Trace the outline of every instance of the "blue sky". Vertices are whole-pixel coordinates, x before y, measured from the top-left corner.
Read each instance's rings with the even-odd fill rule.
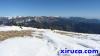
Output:
[[[100,18],[100,0],[0,0],[0,16],[63,16],[67,17],[71,16],[86,17],[91,17]]]

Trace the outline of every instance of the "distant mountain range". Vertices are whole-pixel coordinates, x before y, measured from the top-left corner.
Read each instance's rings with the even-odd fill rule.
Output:
[[[50,29],[54,30],[54,29],[67,31],[78,32],[85,33],[89,33],[100,34],[100,20],[98,19],[91,19],[80,17],[68,17],[70,18],[62,17],[58,17],[48,16],[50,17],[46,16],[27,16],[25,17],[11,17],[9,20],[9,17],[0,17],[0,25],[6,25],[11,26],[12,25],[23,26],[32,27],[39,28]]]

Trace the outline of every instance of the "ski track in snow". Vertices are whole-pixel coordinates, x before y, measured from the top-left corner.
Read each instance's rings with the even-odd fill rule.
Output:
[[[54,31],[53,31],[46,29],[42,29],[30,28],[24,27],[23,31],[24,30],[33,30],[37,32],[33,32],[33,36],[34,35],[32,38],[28,37],[24,38],[18,37],[19,38],[15,37],[17,38],[12,38],[5,40],[0,43],[0,56],[95,56],[97,55],[89,54],[74,54],[60,55],[58,52],[59,50],[67,48],[67,49],[72,50],[80,49],[81,50],[96,49],[100,51],[100,35],[92,34],[81,34],[80,37],[82,38],[75,37],[75,35],[72,35],[72,38],[71,36],[63,35]],[[0,27],[1,30],[0,31],[8,31],[17,30],[21,30],[23,29],[18,29],[20,28],[15,26],[9,27],[10,26],[6,26],[4,27]],[[38,36],[42,37],[40,38],[36,37]],[[86,36],[85,38],[82,36]],[[6,30],[3,29],[5,28]]]

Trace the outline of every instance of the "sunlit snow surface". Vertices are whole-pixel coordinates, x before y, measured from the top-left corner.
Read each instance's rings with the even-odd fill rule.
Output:
[[[89,49],[96,49],[100,51],[100,35],[94,34],[88,34],[78,33],[70,32],[66,32],[55,30],[56,31],[52,30],[54,31],[47,29],[41,29],[31,28],[23,27],[23,29],[18,28],[20,27],[12,26],[3,26],[5,27],[0,27],[0,31],[6,31],[19,30],[17,31],[22,30],[32,30],[33,32],[33,37],[27,37],[23,38],[21,37],[11,38],[0,42],[0,56],[65,56],[63,55],[58,54],[58,51],[65,48],[70,49],[81,49],[83,50],[86,49],[84,50]],[[93,54],[67,54],[69,55],[64,55],[67,56],[93,56]]]
[[[21,27],[12,26],[2,26],[1,28],[0,26],[0,31],[13,31],[18,30],[16,31],[25,30],[31,30],[33,28],[22,27],[24,29],[19,28]]]

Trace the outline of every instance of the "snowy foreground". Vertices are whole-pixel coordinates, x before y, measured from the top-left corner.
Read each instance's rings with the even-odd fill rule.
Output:
[[[94,54],[72,54],[62,55],[58,54],[58,51],[62,49],[66,48],[70,50],[71,49],[76,49],[74,50],[79,49],[83,50],[86,49],[84,50],[89,49],[95,49],[100,51],[100,35],[92,34],[75,33],[71,32],[65,32],[56,30],[42,29],[31,28],[23,27],[23,29],[19,29],[21,28],[14,26],[8,27],[10,26],[3,26],[5,27],[0,27],[0,31],[14,31],[19,30],[17,31],[24,30],[31,30],[34,32],[32,33],[33,37],[24,36],[26,37],[24,38],[20,37],[16,38],[18,37],[8,39],[0,42],[0,56],[97,56]]]

